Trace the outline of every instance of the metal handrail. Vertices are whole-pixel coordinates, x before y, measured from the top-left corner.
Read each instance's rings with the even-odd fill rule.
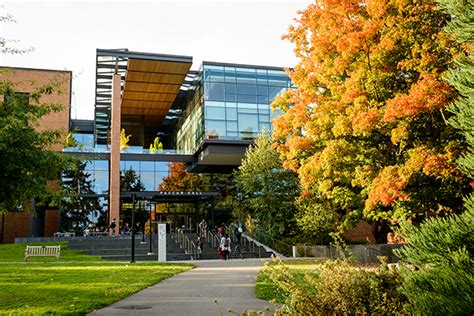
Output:
[[[186,254],[190,254],[191,256],[191,260],[194,260],[194,258],[197,258],[197,248],[194,242],[190,240],[188,236],[186,235],[182,229],[177,229],[176,232],[176,239],[181,248],[184,248]]]

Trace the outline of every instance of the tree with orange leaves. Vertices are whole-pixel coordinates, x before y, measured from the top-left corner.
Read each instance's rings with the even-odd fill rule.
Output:
[[[464,149],[463,137],[447,124],[450,114],[446,108],[457,93],[441,78],[455,57],[463,52],[462,47],[451,39],[443,29],[450,17],[437,9],[433,0],[319,0],[300,13],[300,17],[284,37],[293,43],[299,62],[289,74],[297,88],[286,91],[274,101],[273,107],[281,109],[284,114],[273,121],[275,146],[284,160],[284,166],[297,171],[303,191],[302,199],[310,199],[315,209],[325,209],[341,218],[339,228],[343,230],[362,218],[371,221],[389,220],[436,212],[457,212],[461,206],[461,197],[468,187],[468,179],[458,170],[455,161]]]
[[[159,191],[181,192],[185,192],[200,191],[199,188],[201,184],[200,178],[197,174],[193,173],[187,172],[187,168],[185,164],[181,162],[173,162],[169,164],[169,175],[163,179],[159,187]]]

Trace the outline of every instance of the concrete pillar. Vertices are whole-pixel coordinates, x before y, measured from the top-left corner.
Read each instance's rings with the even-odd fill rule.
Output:
[[[109,227],[113,220],[116,219],[116,233],[119,234],[120,212],[120,143],[121,121],[121,76],[118,74],[114,74],[112,84],[111,120],[110,143],[111,147],[110,152],[110,161],[109,172],[110,176],[109,181],[109,215],[108,219],[109,223]],[[109,228],[110,235],[112,232]]]

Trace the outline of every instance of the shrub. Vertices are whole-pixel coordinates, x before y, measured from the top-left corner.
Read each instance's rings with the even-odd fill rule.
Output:
[[[426,221],[418,228],[411,225],[406,222],[401,223],[400,234],[409,240],[410,244],[394,252],[400,257],[400,259],[416,267],[415,269],[402,268],[400,272],[403,279],[401,290],[407,297],[411,304],[410,308],[412,313],[428,315],[474,315],[474,275],[473,271],[474,265],[473,255],[474,245],[474,198],[466,200],[466,209],[464,213],[458,216],[430,219]]]
[[[310,274],[305,275],[306,285],[302,286],[296,282],[295,277],[279,259],[275,259],[273,267],[269,269],[270,276],[273,280],[288,296],[284,306],[276,311],[276,315],[385,315],[393,315],[404,314],[403,306],[406,300],[396,289],[400,282],[399,276],[394,272],[388,270],[385,263],[381,268],[372,271],[351,265],[349,261],[327,261],[322,267],[318,277]]]

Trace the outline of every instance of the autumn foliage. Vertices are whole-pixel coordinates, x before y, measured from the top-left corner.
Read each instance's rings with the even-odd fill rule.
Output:
[[[445,212],[458,211],[462,194],[467,190],[468,179],[458,170],[455,161],[464,150],[462,136],[446,123],[450,115],[446,108],[457,94],[442,78],[454,58],[463,52],[462,46],[450,39],[443,29],[450,17],[437,9],[434,1],[426,0],[319,0],[300,12],[299,18],[284,37],[295,45],[295,53],[299,60],[298,64],[288,72],[297,88],[288,90],[274,101],[273,106],[281,109],[284,114],[273,121],[275,146],[284,161],[284,166],[298,172],[304,196],[342,215],[341,229],[360,219],[379,220],[411,216],[428,211]]]
[[[194,173],[187,172],[187,168],[185,164],[181,162],[173,162],[169,164],[169,175],[163,179],[159,187],[159,191],[180,192],[186,192],[199,191],[200,183],[200,176]]]

